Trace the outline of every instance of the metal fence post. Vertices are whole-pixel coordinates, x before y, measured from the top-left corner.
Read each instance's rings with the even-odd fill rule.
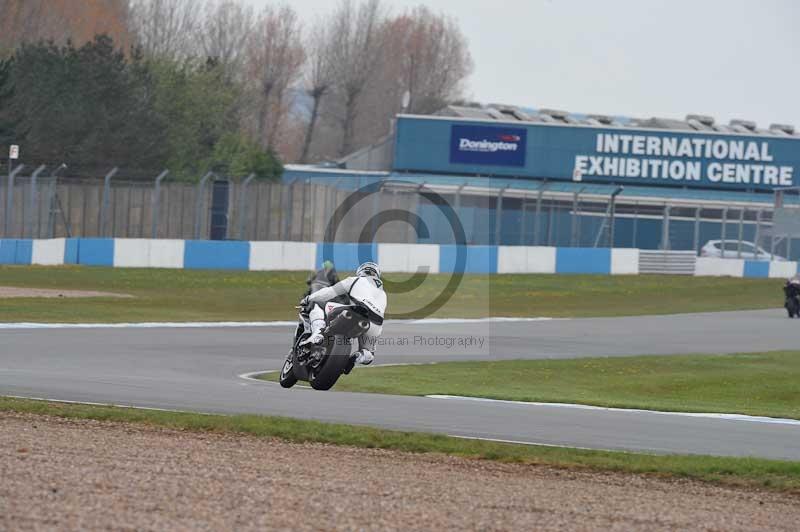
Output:
[[[538,192],[536,204],[536,209],[534,223],[534,240],[533,244],[536,246],[540,245],[540,234],[541,224],[540,220],[542,203],[544,190],[546,186],[546,181],[543,181],[540,186]]]
[[[379,220],[378,216],[381,210],[381,199],[384,193],[383,188],[385,182],[381,182],[375,194],[373,194],[371,219],[372,223],[371,234],[374,242],[377,238],[377,234],[380,229]]]
[[[754,238],[754,243],[757,248],[761,245],[759,244],[761,233],[761,227],[762,211],[760,208],[756,213],[756,222]],[[755,252],[758,253],[758,248]]]
[[[427,183],[423,182],[416,188],[416,192],[413,196],[414,206],[414,212],[417,216],[417,220],[421,220],[421,204],[422,192],[425,188]],[[412,243],[418,243],[420,238],[420,228],[417,224],[413,229],[413,235],[415,239]],[[411,231],[412,229],[409,225],[409,231]],[[473,229],[473,239],[474,237],[474,227]]]
[[[67,237],[71,237],[71,229],[68,216],[64,214],[57,190],[57,175],[59,171],[68,167],[63,162],[60,166],[51,171],[50,176],[51,180],[50,185],[48,224],[48,231],[47,229],[48,238],[53,238],[55,231],[55,220],[56,212],[60,213],[65,226],[65,230]]]
[[[37,203],[36,199],[37,193],[37,179],[39,175],[46,167],[46,165],[41,165],[35,170],[31,176],[30,187],[28,216],[26,225],[28,229],[29,238],[35,238],[39,236],[34,234],[35,220],[34,215],[37,210]]]
[[[572,212],[571,223],[570,247],[576,247],[577,238],[577,233],[579,220],[578,215],[578,207],[579,195],[582,189],[573,194]]]
[[[293,215],[294,189],[295,180],[294,180],[288,184],[286,189],[287,199],[284,209],[288,210],[282,221],[283,225],[282,232],[284,241],[289,241],[291,234],[291,227]]]
[[[157,238],[157,230],[159,223],[160,195],[160,188],[162,180],[169,174],[169,170],[164,170],[157,176],[152,194],[151,201],[152,221],[151,236],[152,240]]]
[[[8,237],[11,223],[11,216],[13,208],[13,194],[15,177],[21,172],[25,165],[21,164],[10,172],[9,172],[7,184],[6,203],[6,208],[4,220],[4,237]]]
[[[724,258],[725,256],[726,232],[726,228],[728,208],[724,207],[722,212],[721,231],[720,245],[721,251],[721,257]]]
[[[699,253],[699,237],[700,219],[701,207],[696,207],[695,210],[694,231],[693,236],[693,249],[695,253]]]
[[[455,201],[454,199],[455,204],[454,209],[457,220],[458,218],[461,222],[462,212],[462,194],[463,190],[466,185],[466,182],[462,182],[458,187],[455,193]]]
[[[46,232],[47,238],[53,238],[55,215],[54,211],[55,207],[56,180],[52,179],[48,185],[48,198],[47,202],[48,208],[47,225]]]
[[[110,199],[110,181],[117,172],[119,168],[115,167],[109,172],[108,172],[104,178],[104,182],[102,196],[102,200],[100,212],[100,232],[99,236],[101,237],[105,236],[107,220],[106,221],[107,216],[108,206]]]
[[[213,175],[213,172],[207,172],[198,183],[195,190],[195,210],[194,239],[199,241],[203,217],[202,214],[203,194],[207,180]]]
[[[740,211],[739,223],[738,234],[737,258],[741,258],[741,252],[743,237],[744,220],[745,214],[745,210],[743,207]]]
[[[662,237],[661,250],[670,250],[669,226],[670,222],[670,217],[671,205],[664,205],[664,217],[662,223]]]
[[[503,207],[504,194],[507,188],[506,186],[499,191],[495,211],[495,228],[494,245],[500,245],[501,236]]]
[[[246,198],[246,192],[249,185],[256,176],[256,173],[252,173],[240,184],[240,190],[239,205],[238,209],[239,213],[239,239],[244,241],[244,236],[246,220],[247,203]]]
[[[615,234],[616,212],[616,197],[624,190],[624,186],[619,186],[612,192],[610,200],[609,232],[609,249],[614,247]]]
[[[772,222],[770,232],[770,260],[773,261],[775,256],[776,243],[776,239],[774,219],[774,209],[772,215]]]

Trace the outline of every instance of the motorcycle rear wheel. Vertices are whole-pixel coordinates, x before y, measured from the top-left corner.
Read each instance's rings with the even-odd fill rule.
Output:
[[[331,345],[325,358],[317,369],[309,369],[309,382],[314,390],[329,390],[337,381],[349,364],[351,353],[351,347],[344,337],[338,335],[331,340]]]

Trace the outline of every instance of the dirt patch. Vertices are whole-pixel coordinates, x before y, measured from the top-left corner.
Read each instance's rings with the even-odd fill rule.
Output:
[[[592,473],[437,456],[311,444],[297,444],[246,436],[188,432],[119,423],[62,419],[2,412],[0,422],[0,530],[81,530],[118,529],[145,530],[384,529],[409,530],[466,529],[569,530],[795,530],[800,519],[800,496],[716,486],[687,480],[670,480],[634,475]]]
[[[127,298],[133,297],[133,295],[96,291],[48,289],[13,287],[6,287],[0,286],[0,299],[7,298],[87,298],[104,297]]]

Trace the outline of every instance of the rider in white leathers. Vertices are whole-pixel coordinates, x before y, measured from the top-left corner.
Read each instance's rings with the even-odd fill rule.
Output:
[[[366,365],[370,364],[374,359],[374,352],[377,341],[381,334],[387,299],[384,291],[379,266],[373,262],[365,262],[356,270],[356,276],[347,278],[332,286],[320,289],[303,299],[301,303],[306,309],[310,308],[308,315],[312,333],[310,337],[300,344],[321,344],[325,338],[321,332],[326,324],[325,315],[339,304],[331,302],[334,298],[347,294],[354,305],[358,304],[367,310],[370,322],[370,327],[364,334],[359,337],[359,350],[354,354],[356,363]]]

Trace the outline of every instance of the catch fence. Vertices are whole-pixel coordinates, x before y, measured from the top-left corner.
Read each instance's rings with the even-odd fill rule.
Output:
[[[771,195],[759,203],[688,200],[676,201],[583,191],[572,193],[527,188],[481,189],[458,183],[430,185],[419,182],[387,181],[359,198],[347,214],[341,208],[362,182],[350,177],[327,181],[296,179],[292,182],[264,181],[253,178],[228,178],[209,173],[196,183],[171,181],[165,172],[148,181],[117,180],[113,171],[98,180],[19,172],[0,177],[0,230],[3,238],[97,237],[319,242],[328,239],[343,242],[362,242],[365,237],[378,242],[576,247],[610,247],[699,251],[710,241],[723,256],[749,258],[756,245],[769,254],[795,259],[800,255],[800,244],[789,236],[773,235],[773,207]],[[445,211],[420,192],[433,191],[442,198],[464,229],[464,241],[458,240]],[[381,212],[406,213],[407,217],[381,223]]]

